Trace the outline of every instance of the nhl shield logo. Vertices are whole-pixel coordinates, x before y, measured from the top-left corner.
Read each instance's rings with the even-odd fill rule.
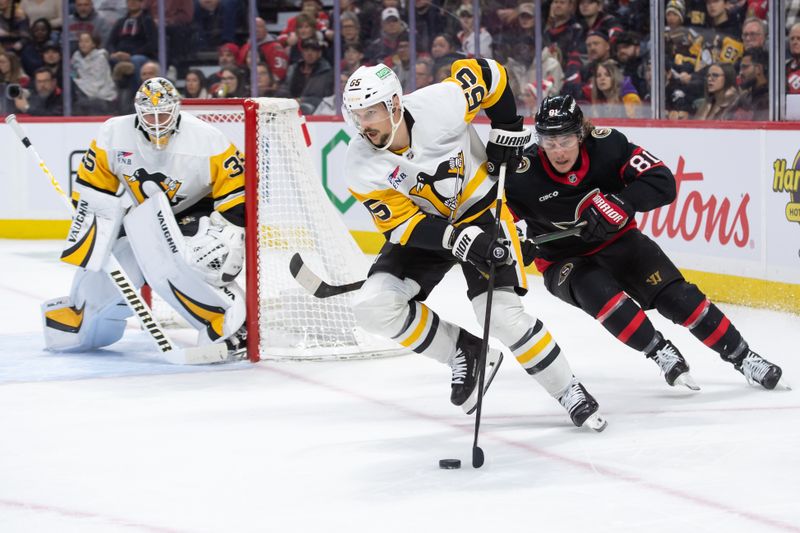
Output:
[[[573,268],[573,263],[567,263],[560,268],[559,275],[558,286],[560,286],[564,283],[571,272]]]
[[[573,184],[577,182],[578,180],[578,178],[576,174],[572,173],[567,178],[569,183]]]

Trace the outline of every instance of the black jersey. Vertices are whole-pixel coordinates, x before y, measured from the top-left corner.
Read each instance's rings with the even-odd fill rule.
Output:
[[[557,172],[551,165],[543,151],[535,144],[524,152],[524,159],[517,172],[507,178],[506,193],[508,205],[517,217],[526,221],[528,237],[565,229],[576,223],[592,194],[598,190],[603,193],[616,193],[638,212],[648,211],[672,202],[677,194],[674,175],[659,158],[631,142],[619,131],[608,128],[595,128],[582,143],[579,156],[572,170],[563,174]],[[636,221],[632,216],[628,223],[605,242],[585,242],[579,237],[568,237],[540,245],[537,266],[541,271],[551,262],[570,257],[590,254],[607,245],[627,231],[636,227]]]

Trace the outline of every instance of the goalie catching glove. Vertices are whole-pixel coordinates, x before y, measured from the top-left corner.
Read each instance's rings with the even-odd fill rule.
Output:
[[[516,121],[510,124],[493,124],[489,136],[489,140],[486,146],[487,162],[487,170],[489,175],[498,176],[500,165],[505,162],[507,166],[506,173],[513,174],[519,166],[523,148],[531,141],[531,134],[530,130],[523,128],[523,118],[519,115]]]
[[[589,206],[583,210],[578,221],[585,221],[586,225],[579,236],[586,242],[604,241],[624,226],[635,212],[632,206],[617,194],[610,194],[606,195],[598,191],[589,198]]]
[[[230,284],[242,270],[244,262],[244,228],[231,224],[219,212],[213,211],[209,217],[201,217],[198,223],[198,230],[194,236],[186,238],[186,262],[202,275],[205,280],[210,284],[217,287],[222,287]]]
[[[480,228],[476,226],[465,226],[461,228],[452,228],[448,247],[456,258],[463,262],[469,262],[484,274],[488,274],[488,267],[493,263],[497,265],[511,265],[514,261],[509,247],[510,243],[506,240],[500,239],[493,242],[490,236]]]

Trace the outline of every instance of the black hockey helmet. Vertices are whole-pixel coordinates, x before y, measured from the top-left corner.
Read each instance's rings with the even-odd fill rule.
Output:
[[[554,136],[563,135],[580,132],[583,126],[583,113],[571,95],[559,96],[550,96],[543,100],[535,117],[535,127],[536,131],[539,136]]]

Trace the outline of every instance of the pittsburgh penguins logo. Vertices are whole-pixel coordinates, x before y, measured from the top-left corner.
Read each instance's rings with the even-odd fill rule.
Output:
[[[144,183],[149,181],[155,183],[164,191],[172,207],[183,201],[187,197],[177,194],[183,182],[167,176],[160,172],[149,173],[141,167],[134,172],[132,176],[125,175],[126,182],[132,193],[138,202],[141,203],[148,198],[142,188]]]
[[[450,181],[464,176],[464,163],[463,152],[459,152],[458,155],[440,163],[435,172],[431,175],[421,172],[416,176],[416,185],[411,188],[409,195],[425,199],[440,213],[444,216],[448,216],[457,207],[461,190],[457,191],[456,197],[446,196],[440,189],[451,193],[456,186]]]

